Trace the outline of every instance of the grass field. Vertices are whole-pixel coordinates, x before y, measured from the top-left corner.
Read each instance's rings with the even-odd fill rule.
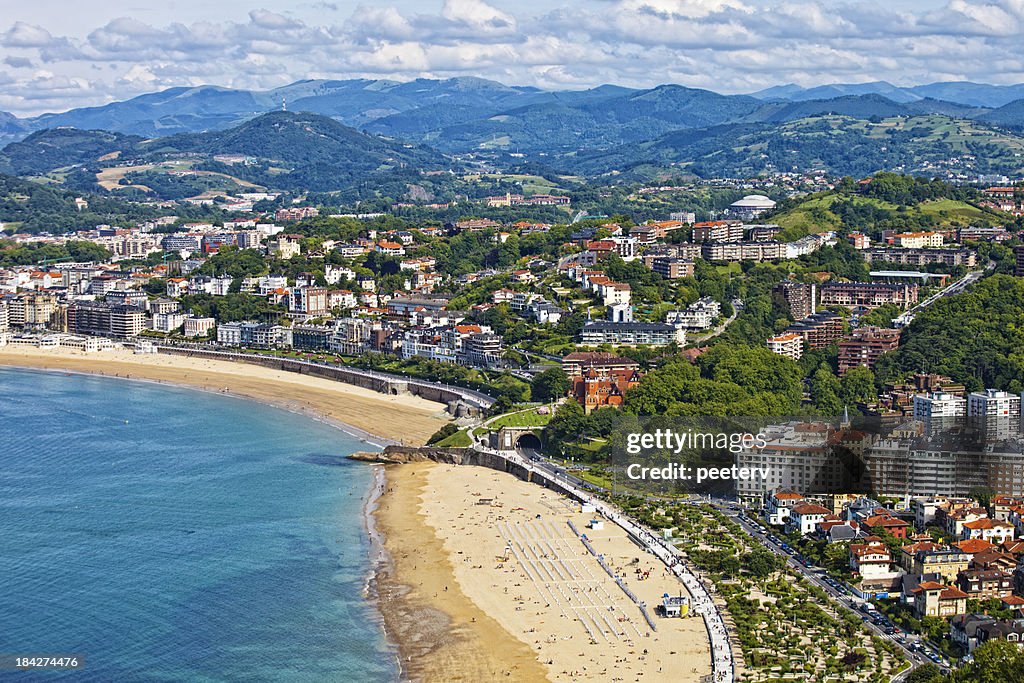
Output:
[[[836,201],[852,201],[857,204],[871,204],[880,208],[894,211],[898,208],[895,204],[872,198],[854,196],[850,197],[833,194],[807,200],[791,210],[775,216],[772,220],[780,225],[789,234],[824,232],[839,228],[841,223],[839,217],[830,210]],[[905,215],[911,216],[922,215],[930,216],[936,219],[939,226],[947,226],[953,223],[968,224],[974,222],[996,220],[996,216],[984,210],[962,201],[945,199],[926,202],[908,208]]]
[[[463,448],[468,447],[472,445],[472,441],[466,430],[460,430],[434,445],[438,447]]]
[[[511,413],[500,417],[488,425],[493,430],[497,430],[503,427],[541,427],[546,425],[550,420],[552,416],[550,412],[546,414],[541,414],[534,410],[520,411],[522,412]]]

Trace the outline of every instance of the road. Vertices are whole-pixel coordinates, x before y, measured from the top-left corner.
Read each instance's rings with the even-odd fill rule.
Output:
[[[931,305],[942,298],[962,292],[996,266],[995,261],[989,261],[984,270],[971,272],[959,280],[929,297],[893,320],[892,325],[897,328],[904,327],[912,322],[917,312]]]
[[[906,658],[912,666],[891,679],[895,683],[904,680],[917,666],[932,661],[910,647],[917,643],[922,643],[920,637],[913,634],[903,633],[887,634],[885,626],[874,623],[859,607],[864,601],[859,599],[840,583],[831,584],[826,581],[827,575],[821,568],[806,566],[795,559],[794,554],[787,553],[782,547],[782,539],[772,540],[773,533],[770,529],[765,534],[729,503],[721,501],[712,501],[713,506],[743,528],[746,533],[778,556],[785,558],[787,565],[796,571],[808,581],[825,592],[837,608],[846,610],[857,616],[874,635],[884,640],[889,640],[901,648]],[[943,668],[952,667],[946,659],[942,658],[938,665]],[[900,642],[899,637],[904,637],[905,642]]]
[[[744,309],[744,302],[740,299],[734,299],[731,303],[733,308],[733,312],[731,316],[724,321],[710,332],[702,335],[693,335],[688,341],[688,343],[701,343],[721,334],[738,316],[740,312]]]

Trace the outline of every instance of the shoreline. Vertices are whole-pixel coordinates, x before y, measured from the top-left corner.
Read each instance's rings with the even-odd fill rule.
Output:
[[[337,381],[262,368],[252,365],[221,360],[195,359],[165,354],[135,354],[129,351],[104,351],[87,354],[69,349],[42,349],[6,346],[0,348],[0,367],[96,376],[145,382],[230,396],[255,401],[327,424],[377,448],[392,444],[421,445],[434,432],[450,420],[442,405],[412,396],[389,396]]]
[[[414,463],[381,467],[384,486],[373,514],[383,544],[375,582],[378,604],[388,639],[397,649],[401,680],[422,683],[438,681],[548,681],[545,669],[527,644],[509,634],[497,621],[462,591],[443,541],[433,534],[428,516],[420,507],[420,497],[428,486],[427,476],[434,463]]]

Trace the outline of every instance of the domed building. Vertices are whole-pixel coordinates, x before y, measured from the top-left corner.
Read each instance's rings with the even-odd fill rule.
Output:
[[[746,220],[750,220],[756,218],[766,212],[775,208],[776,202],[765,196],[756,195],[748,195],[730,205],[730,214]]]

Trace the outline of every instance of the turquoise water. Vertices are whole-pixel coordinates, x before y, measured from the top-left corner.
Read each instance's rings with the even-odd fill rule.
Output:
[[[85,669],[65,675],[69,681],[387,681],[396,678],[394,659],[372,605],[363,597],[370,552],[361,511],[372,480],[371,469],[339,458],[365,445],[328,425],[245,400],[141,382],[0,368],[0,653],[76,653],[85,656]],[[64,675],[0,672],[0,680],[54,680]]]

